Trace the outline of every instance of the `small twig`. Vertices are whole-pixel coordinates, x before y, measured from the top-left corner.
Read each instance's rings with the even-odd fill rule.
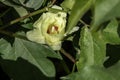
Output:
[[[72,74],[75,70],[75,68],[76,64],[74,64],[72,70]]]
[[[80,19],[79,21],[84,25],[89,26],[89,25],[84,22],[84,21]]]
[[[12,9],[10,8],[8,9],[4,12],[4,13],[0,15],[0,19],[2,17]]]
[[[55,0],[50,0],[52,1],[50,5],[48,6],[51,7],[53,5],[55,5],[53,4],[57,1]]]
[[[60,49],[62,50],[60,50],[63,55],[64,55],[74,63],[76,62],[74,58],[62,48]]]

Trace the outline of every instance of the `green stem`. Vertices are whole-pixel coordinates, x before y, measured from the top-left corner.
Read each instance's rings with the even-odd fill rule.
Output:
[[[81,19],[79,20],[83,25],[88,26],[90,26],[82,20]]]
[[[76,64],[74,64],[72,70],[72,74],[75,70],[75,68]]]

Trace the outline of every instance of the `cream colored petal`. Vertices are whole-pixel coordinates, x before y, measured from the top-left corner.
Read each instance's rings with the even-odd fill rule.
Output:
[[[61,48],[61,42],[57,42],[56,44],[52,45],[49,46],[54,50],[60,50]]]
[[[39,43],[45,44],[45,40],[44,36],[42,36],[40,31],[38,30],[34,30],[27,32],[27,34],[26,35],[29,40]]]
[[[43,21],[47,18],[45,17],[47,17],[45,13],[44,12],[41,16],[33,25],[36,29],[41,29]]]
[[[52,8],[62,10],[62,8],[56,5],[53,5]]]

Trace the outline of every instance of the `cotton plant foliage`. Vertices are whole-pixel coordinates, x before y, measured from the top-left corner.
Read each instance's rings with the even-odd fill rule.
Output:
[[[7,74],[10,80],[67,80],[119,80],[120,78],[120,20],[120,0],[0,0],[0,69]],[[4,77],[4,72],[3,75]],[[7,79],[2,79],[5,80]]]

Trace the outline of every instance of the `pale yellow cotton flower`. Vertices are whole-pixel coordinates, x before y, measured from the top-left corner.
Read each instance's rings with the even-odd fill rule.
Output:
[[[59,50],[61,48],[61,44],[62,40],[64,37],[66,22],[66,13],[64,12],[59,12],[55,13],[49,12],[45,12],[47,13],[43,13],[39,19],[35,22],[33,26],[34,26],[34,29],[30,31],[26,32],[28,33],[26,34],[28,39],[35,42],[43,44],[47,44],[48,45],[55,50]]]

